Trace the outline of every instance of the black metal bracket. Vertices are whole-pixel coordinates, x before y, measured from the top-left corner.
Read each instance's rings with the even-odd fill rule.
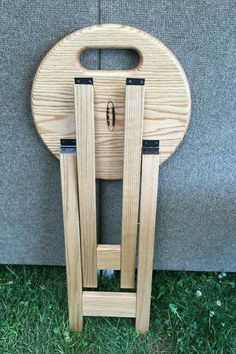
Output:
[[[143,154],[159,154],[159,140],[143,140],[142,151]]]
[[[65,139],[60,139],[60,152],[63,153],[75,153],[76,151],[76,139],[67,139],[63,138]]]
[[[145,85],[145,79],[141,78],[127,78],[126,81],[126,85],[138,85],[142,86]]]
[[[93,85],[93,78],[81,77],[83,78],[74,78],[74,83],[77,84],[82,84]]]

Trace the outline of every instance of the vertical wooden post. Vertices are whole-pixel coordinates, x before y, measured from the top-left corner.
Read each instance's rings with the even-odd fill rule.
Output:
[[[76,133],[77,151],[78,180],[79,202],[80,224],[82,256],[83,283],[84,287],[97,287],[97,246],[96,223],[96,197],[95,174],[95,140],[94,117],[94,105],[93,82],[93,78],[75,78],[74,90],[75,112]]]
[[[153,141],[149,142],[145,140],[143,150],[144,152],[142,160],[142,166],[140,210],[139,242],[138,255],[137,293],[136,318],[136,330],[144,334],[148,331],[149,327],[150,315],[151,293],[152,283],[153,261],[155,230],[156,217],[157,199],[158,180],[159,168],[159,141]],[[146,149],[145,144],[147,144],[147,151]]]
[[[65,247],[66,265],[68,296],[69,319],[71,331],[81,332],[83,328],[82,297],[82,283],[81,260],[80,238],[79,225],[79,220],[77,190],[77,178],[76,155],[75,153],[68,153],[61,151],[60,158],[61,181],[62,197],[63,210],[64,228]]]
[[[143,124],[144,104],[144,87],[145,79],[139,79],[127,78],[126,83],[125,119],[124,155],[123,178],[123,191],[122,224],[121,266],[121,288],[134,288],[135,272],[136,245],[137,239],[138,218],[139,204],[140,180],[141,156]]]

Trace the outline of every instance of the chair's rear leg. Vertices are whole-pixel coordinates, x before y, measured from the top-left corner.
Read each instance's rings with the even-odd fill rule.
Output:
[[[153,260],[155,232],[158,184],[159,162],[159,141],[143,141],[142,173],[141,181],[140,212],[139,240],[138,255],[137,291],[136,320],[136,330],[141,333],[145,333],[149,330],[151,294],[152,282]]]
[[[67,139],[67,146],[61,149],[60,159],[61,181],[63,212],[64,228],[65,248],[68,297],[69,318],[71,331],[81,332],[83,328],[82,297],[82,283],[81,260],[80,238],[79,225],[78,201],[77,194],[77,168],[76,164],[75,141],[73,141],[74,147],[70,146],[68,141],[73,139]],[[70,149],[75,150],[72,153]]]

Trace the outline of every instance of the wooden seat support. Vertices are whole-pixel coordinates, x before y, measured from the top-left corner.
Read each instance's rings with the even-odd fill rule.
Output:
[[[124,155],[123,180],[123,196],[122,219],[122,241],[121,264],[121,288],[134,288],[135,274],[135,266],[136,248],[138,224],[139,201],[140,185],[141,156],[142,144],[143,123],[144,103],[144,79],[135,79],[128,78],[126,82],[125,115]]]
[[[123,188],[122,229],[122,245],[97,245],[96,228],[95,156],[95,152],[93,78],[76,78],[74,85],[76,139],[62,139],[60,158],[63,209],[65,242],[69,313],[70,327],[72,331],[82,331],[83,325],[83,316],[103,316],[136,318],[136,330],[142,333],[147,333],[149,326],[154,240],[155,235],[156,213],[159,161],[159,140],[143,140],[144,90],[145,79],[128,78],[126,82],[124,157]],[[135,266],[138,231],[139,233],[137,288],[136,292],[106,292],[83,290],[83,288],[97,288],[97,269],[110,269],[121,270],[121,288],[135,288]]]
[[[97,245],[96,224],[96,199],[95,176],[95,141],[94,118],[94,105],[93,82],[93,78],[75,78],[74,89],[75,115],[76,130],[77,152],[78,180],[79,206],[81,242],[82,260],[83,283],[84,287],[97,287],[97,253],[96,249]]]

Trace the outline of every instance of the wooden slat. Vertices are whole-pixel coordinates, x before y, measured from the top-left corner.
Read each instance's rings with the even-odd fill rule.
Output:
[[[76,129],[77,153],[78,175],[79,203],[81,239],[82,259],[83,285],[86,287],[97,287],[97,249],[96,226],[96,199],[95,176],[95,147],[94,124],[94,105],[93,84],[74,84],[75,115]]]
[[[146,333],[149,327],[151,294],[152,279],[153,259],[154,246],[156,217],[157,197],[158,182],[159,160],[159,155],[143,155],[142,162],[142,175],[140,209],[139,243],[138,252],[138,265],[137,288],[136,330],[142,333]]]
[[[75,154],[60,154],[60,160],[61,178],[62,196],[64,227],[66,262],[67,283],[68,293],[68,299],[69,315],[70,327],[72,331],[82,331],[83,325],[82,300],[82,284],[81,261],[80,239],[79,226],[78,201],[77,197],[77,179],[76,156]]]
[[[142,138],[144,103],[144,85],[126,85],[125,119],[124,157],[123,180],[123,196],[122,219],[122,240],[121,263],[121,288],[134,288],[135,268],[136,244],[137,236],[138,215],[139,205],[140,176],[141,160],[141,152]]]
[[[102,270],[112,269],[113,270],[119,270],[120,268],[120,257],[121,249],[120,245],[101,244],[97,246],[97,269]]]
[[[136,293],[128,293],[106,292],[100,292],[84,291],[82,296],[83,298],[83,310],[84,316],[96,316],[119,317],[129,317],[134,318],[136,313]]]

